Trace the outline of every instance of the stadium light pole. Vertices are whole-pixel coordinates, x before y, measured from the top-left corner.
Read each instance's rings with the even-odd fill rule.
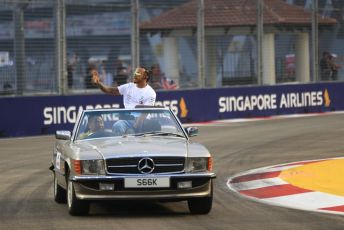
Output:
[[[139,40],[140,36],[139,29],[139,1],[137,0],[131,0],[131,13],[132,17],[131,36],[131,59],[132,67],[135,68],[139,66],[140,64],[140,53],[139,51],[140,47]]]
[[[205,28],[204,21],[204,0],[198,0],[197,25],[197,46],[198,52],[197,51],[198,66],[198,85],[200,88],[204,88],[205,84],[205,35],[204,26]]]
[[[320,81],[319,80],[319,71],[318,73],[319,67],[319,50],[318,43],[319,45],[318,37],[319,33],[318,28],[318,0],[313,0],[312,3],[312,70],[314,78],[312,79],[316,82]]]

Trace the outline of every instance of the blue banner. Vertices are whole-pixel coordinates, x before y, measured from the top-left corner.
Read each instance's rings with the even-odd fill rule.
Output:
[[[162,91],[157,93],[157,98],[156,105],[161,105],[169,108],[185,123],[237,118],[261,117],[286,114],[294,114],[344,110],[344,83],[320,83],[318,84],[299,84],[287,85],[240,87],[234,87],[214,89],[180,90],[166,92]],[[8,137],[51,134],[60,129],[64,129],[71,130],[78,115],[83,109],[102,108],[117,108],[122,107],[122,96],[111,96],[103,94],[97,95],[59,96],[33,97],[22,97],[0,98],[1,113],[0,118],[0,137]]]

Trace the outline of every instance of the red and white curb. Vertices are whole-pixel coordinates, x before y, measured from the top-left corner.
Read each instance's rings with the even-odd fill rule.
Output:
[[[265,167],[252,170],[237,174],[229,178],[227,182],[229,189],[239,194],[240,196],[266,204],[297,209],[309,211],[320,212],[344,215],[344,197],[327,193],[305,189],[290,184],[280,178],[279,174],[284,170],[300,166],[311,163],[322,161],[321,159],[316,161],[306,161]]]

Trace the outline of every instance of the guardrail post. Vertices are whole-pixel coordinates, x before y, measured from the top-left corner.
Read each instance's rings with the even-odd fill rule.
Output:
[[[66,15],[65,0],[56,0],[55,9],[55,46],[56,50],[55,55],[56,78],[57,86],[58,93],[62,95],[66,94],[68,90],[67,83],[67,68],[66,45],[66,35],[65,31]]]
[[[262,85],[263,83],[263,67],[264,69],[263,62],[263,45],[264,27],[263,8],[263,4],[264,4],[263,0],[257,0],[257,81],[258,85]]]
[[[198,0],[197,19],[197,45],[198,53],[197,51],[198,63],[198,85],[200,88],[204,88],[205,84],[205,44],[204,17],[204,0]]]
[[[319,52],[318,45],[319,47],[318,34],[319,36],[318,27],[318,0],[313,0],[312,3],[312,45],[311,43],[312,51],[312,69],[313,77],[314,75],[313,81],[317,82],[320,80],[319,77]]]
[[[18,3],[14,8],[13,12],[14,30],[14,50],[16,73],[17,94],[22,96],[25,90],[26,82],[26,61],[25,48],[24,25],[24,9],[26,8],[27,4]]]
[[[139,4],[138,0],[131,0],[131,11],[132,17],[131,36],[131,48],[132,68],[134,69],[140,65],[140,54],[139,50],[140,48],[140,44],[139,21]]]

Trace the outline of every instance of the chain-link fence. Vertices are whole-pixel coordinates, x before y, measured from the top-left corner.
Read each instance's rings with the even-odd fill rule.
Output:
[[[211,87],[225,87],[229,85],[271,85],[289,82],[344,81],[344,1],[338,0],[158,0],[0,0],[0,95],[11,95],[91,93],[99,92],[91,82],[90,70],[98,69],[103,81],[109,85],[119,85],[131,80],[132,68],[139,64],[153,69],[153,76],[150,83],[156,90],[168,90]]]

